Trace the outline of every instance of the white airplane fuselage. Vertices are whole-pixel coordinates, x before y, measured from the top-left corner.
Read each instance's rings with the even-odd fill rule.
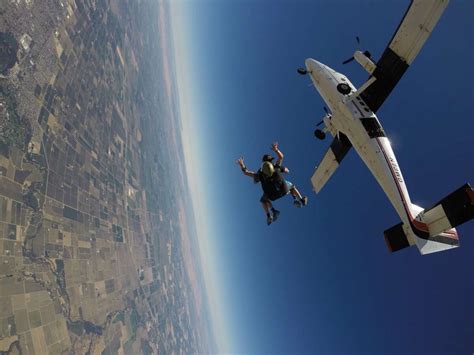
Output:
[[[406,235],[410,244],[415,244],[425,254],[436,250],[438,243],[419,236],[426,235],[438,235],[458,241],[458,236],[455,228],[435,230],[424,221],[423,208],[412,204],[402,173],[390,143],[383,130],[376,116],[359,95],[364,88],[357,90],[347,77],[312,59],[306,59],[306,67],[315,87],[331,111],[331,116],[324,117],[325,130],[335,136],[340,132],[347,136],[352,145],[382,188],[400,217]],[[337,85],[346,84],[351,88],[350,93],[344,94],[339,91]]]

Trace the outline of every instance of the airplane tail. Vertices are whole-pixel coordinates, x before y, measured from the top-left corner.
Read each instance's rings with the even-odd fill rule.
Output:
[[[422,255],[459,247],[459,239],[455,227],[468,221],[474,218],[474,192],[470,185],[466,184],[450,194],[429,208],[425,209],[413,204],[411,206],[411,212],[414,218],[410,220],[408,225],[402,222],[384,231],[384,235],[386,243],[390,251],[394,252],[412,245],[416,245]]]

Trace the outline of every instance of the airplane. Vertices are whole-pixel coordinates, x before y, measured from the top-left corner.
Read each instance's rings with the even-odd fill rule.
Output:
[[[369,52],[356,50],[353,56],[342,64],[355,60],[369,73],[369,78],[358,90],[346,76],[311,58],[306,59],[304,68],[297,68],[300,75],[309,75],[314,86],[330,109],[318,125],[324,124],[324,128],[315,130],[315,134],[318,139],[324,139],[328,132],[334,137],[330,146],[311,178],[314,191],[318,194],[345,157],[349,150],[353,147],[380,185],[400,217],[401,222],[383,232],[389,252],[394,252],[415,245],[422,255],[451,249],[459,246],[459,238],[455,227],[474,218],[474,192],[468,182],[429,208],[425,209],[412,203],[401,170],[386,134],[377,117],[376,113],[414,60],[448,5],[448,0],[412,0],[399,26],[379,60],[374,63]]]

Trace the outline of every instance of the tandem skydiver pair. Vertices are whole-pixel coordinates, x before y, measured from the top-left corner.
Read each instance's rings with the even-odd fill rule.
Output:
[[[308,200],[306,196],[302,197],[302,196],[294,184],[284,178],[283,173],[290,173],[287,167],[282,166],[283,155],[281,151],[279,150],[277,141],[271,145],[271,150],[276,153],[277,159],[275,163],[273,163],[274,157],[270,155],[266,154],[262,157],[262,164],[260,169],[256,172],[251,171],[245,166],[243,157],[241,157],[235,162],[240,166],[243,173],[245,175],[253,178],[254,183],[261,183],[263,194],[260,200],[267,217],[267,226],[278,219],[280,212],[274,208],[271,202],[276,200],[290,193],[293,197],[295,206],[300,207],[305,206]]]

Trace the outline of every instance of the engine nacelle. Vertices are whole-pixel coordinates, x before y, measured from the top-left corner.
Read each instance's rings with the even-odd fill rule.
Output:
[[[324,131],[328,132],[334,137],[336,136],[338,131],[334,126],[331,121],[332,115],[328,114],[324,116],[322,121],[324,122],[325,127]]]
[[[371,59],[361,51],[357,50],[354,54],[354,57],[357,62],[371,75],[376,68],[376,67],[375,63],[371,61]]]

